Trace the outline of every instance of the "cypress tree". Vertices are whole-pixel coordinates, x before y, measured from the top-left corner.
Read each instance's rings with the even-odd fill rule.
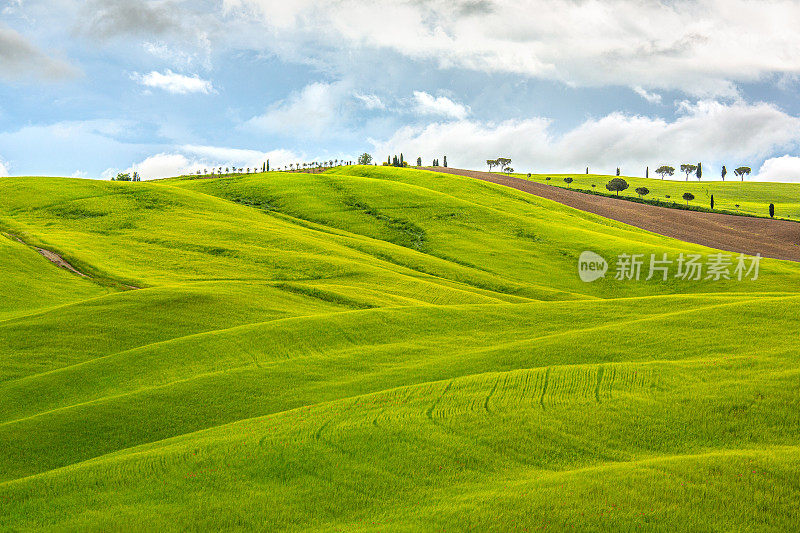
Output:
[[[650,166],[646,167],[646,178],[649,178],[649,167]]]
[[[701,180],[702,176],[702,163],[698,163],[697,167],[696,176],[699,182]]]
[[[710,203],[712,211],[713,210],[714,210],[715,203],[714,201],[714,197],[712,193]]]
[[[619,176],[620,176],[620,169],[618,166],[616,170],[616,175]]]
[[[774,218],[775,212],[775,208],[774,204],[771,203],[769,206],[769,214],[771,218]]]
[[[444,165],[442,165],[446,168],[448,165],[447,161],[447,157],[445,154],[444,159]]]

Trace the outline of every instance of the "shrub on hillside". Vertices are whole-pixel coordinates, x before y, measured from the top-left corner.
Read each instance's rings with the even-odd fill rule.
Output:
[[[623,191],[629,188],[629,184],[625,180],[621,178],[614,178],[608,182],[606,186],[607,190],[612,191],[610,192],[615,192],[618,197],[619,192]]]

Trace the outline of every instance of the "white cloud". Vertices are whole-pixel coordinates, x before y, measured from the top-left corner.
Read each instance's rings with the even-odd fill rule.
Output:
[[[264,131],[291,136],[316,137],[322,136],[327,130],[341,119],[341,109],[343,98],[347,92],[342,84],[313,83],[272,106],[262,115],[253,118],[248,121],[248,125]]]
[[[759,172],[754,179],[758,181],[795,182],[800,182],[800,157],[785,155],[783,156],[769,159],[764,162]]]
[[[190,173],[202,170],[201,166],[196,162],[189,161],[184,155],[173,153],[162,153],[150,157],[132,167],[130,171],[138,171],[143,179],[153,179],[171,177]]]
[[[382,110],[386,109],[386,105],[384,103],[381,98],[376,95],[372,94],[363,94],[358,92],[354,92],[353,95],[357,100],[361,101],[366,109],[371,110]]]
[[[138,172],[143,180],[158,179],[196,173],[198,171],[211,171],[217,168],[261,168],[263,163],[269,160],[272,170],[293,163],[309,160],[289,150],[281,149],[265,152],[232,148],[200,145],[182,145],[170,151],[153,155],[123,170],[111,167],[102,173],[103,178],[108,179],[120,172]]]
[[[666,2],[631,0],[429,0],[398,2],[391,0],[297,0],[289,3],[270,0],[223,0],[223,11],[228,17],[262,21],[272,35],[268,45],[274,52],[311,61],[341,56],[342,50],[387,49],[417,60],[433,60],[444,68],[457,67],[481,71],[514,73],[586,86],[622,85],[655,89],[677,89],[700,95],[736,95],[735,82],[760,80],[772,74],[797,74],[800,70],[800,33],[795,30],[800,16],[800,2],[781,0],[678,0]]]
[[[656,93],[652,93],[639,86],[633,87],[634,92],[649,102],[653,104],[660,104],[662,101],[662,96]]]
[[[192,76],[188,76],[179,74],[168,69],[163,73],[153,71],[144,75],[137,73],[132,74],[130,78],[138,83],[147,87],[161,89],[174,94],[178,94],[182,95],[192,93],[210,94],[215,92],[214,88],[211,82],[200,78],[196,75]]]
[[[211,165],[220,166],[235,166],[243,168],[260,168],[268,159],[272,168],[301,160],[303,156],[289,150],[279,149],[266,152],[232,148],[210,146],[184,145],[179,148],[183,153],[190,154]]]
[[[633,175],[643,175],[645,165],[652,169],[663,163],[678,167],[680,163],[703,161],[707,177],[719,175],[716,166],[723,164],[754,164],[778,150],[788,150],[800,146],[800,117],[789,115],[769,104],[724,104],[714,101],[705,101],[694,104],[683,103],[680,116],[673,121],[614,113],[599,119],[590,119],[565,134],[556,137],[550,130],[551,120],[539,117],[507,121],[497,124],[466,120],[399,129],[389,140],[373,143],[378,154],[405,152],[410,158],[420,156],[426,159],[447,154],[451,166],[483,168],[487,159],[505,156],[513,158],[515,169],[540,172],[579,171],[588,165],[599,172],[611,173],[618,166]]]
[[[469,108],[450,99],[443,96],[435,97],[426,92],[418,91],[414,91],[415,112],[421,115],[437,115],[457,119],[465,119],[469,114]]]
[[[120,173],[129,173],[138,172],[143,180],[159,179],[178,176],[196,172],[203,169],[202,165],[195,161],[191,161],[182,154],[176,153],[160,153],[149,157],[125,169],[109,168],[102,172],[101,177],[105,179],[110,179]]]
[[[0,160],[0,177],[7,177],[9,176],[9,172],[5,162],[1,159]]]
[[[150,148],[136,143],[126,142],[132,132],[136,131],[137,127],[136,123],[124,120],[97,119],[82,121],[67,121],[41,125],[27,125],[14,131],[0,132],[0,144],[4,156],[13,161],[15,173],[27,175],[46,175],[52,173],[54,168],[62,168],[56,172],[61,175],[69,174],[76,168],[84,169],[97,168],[98,162],[112,154],[116,157],[134,157],[137,153]]]

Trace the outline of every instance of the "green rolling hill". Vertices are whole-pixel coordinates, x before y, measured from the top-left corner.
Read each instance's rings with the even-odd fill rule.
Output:
[[[315,174],[268,173],[210,179],[177,178],[155,182],[119,183],[54,178],[1,178],[0,430],[0,530],[161,530],[271,529],[340,531],[485,530],[791,530],[800,520],[800,371],[797,358],[800,323],[800,265],[765,258],[758,281],[616,281],[612,275],[589,285],[577,277],[577,259],[585,249],[603,255],[714,252],[492,184],[428,171],[356,166]],[[59,254],[87,277],[58,268],[36,252],[39,247]]]

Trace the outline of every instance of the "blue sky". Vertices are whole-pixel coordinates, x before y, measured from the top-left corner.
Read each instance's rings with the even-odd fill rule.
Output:
[[[755,180],[800,180],[800,3],[734,0],[649,1],[643,0],[531,0],[287,1],[255,0],[129,2],[121,0],[0,0],[0,175],[59,175],[100,178],[133,168],[149,179],[215,166],[255,166],[268,157],[274,167],[301,161],[354,158],[366,150],[378,160],[402,151],[408,160],[448,157],[451,166],[483,168],[486,159],[507,156],[518,171],[550,172],[583,170],[612,173],[618,165],[629,175],[642,175],[646,166],[703,162],[706,177],[717,176],[720,165],[753,167]]]

